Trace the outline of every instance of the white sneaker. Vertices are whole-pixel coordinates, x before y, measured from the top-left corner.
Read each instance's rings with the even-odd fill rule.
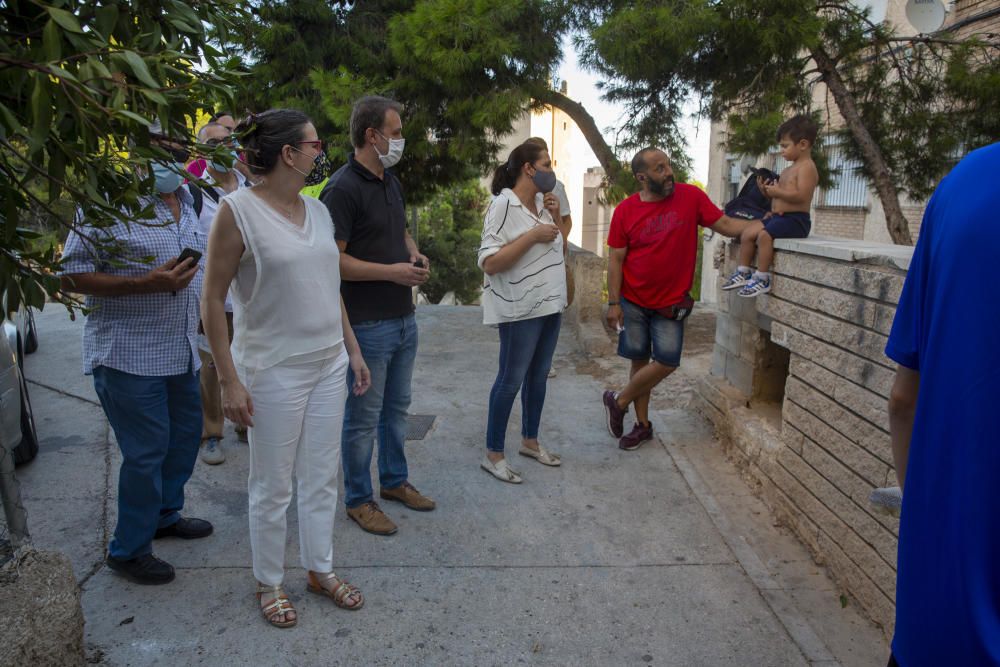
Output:
[[[226,459],[224,451],[221,442],[218,438],[213,437],[207,439],[203,444],[200,457],[203,462],[209,465],[217,465],[223,463]]]
[[[770,279],[757,278],[753,278],[737,293],[739,297],[752,298],[756,297],[761,294],[765,294],[771,292],[771,283]]]
[[[877,512],[899,518],[900,516],[902,501],[902,492],[900,487],[880,487],[873,490],[869,497],[869,507]]]
[[[742,272],[738,270],[733,273],[721,287],[722,290],[730,290],[742,287],[748,283],[752,276],[752,272]]]

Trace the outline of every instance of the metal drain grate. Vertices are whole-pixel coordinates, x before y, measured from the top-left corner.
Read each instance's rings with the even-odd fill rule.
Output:
[[[406,440],[423,440],[433,425],[436,418],[434,415],[407,415],[407,427]]]

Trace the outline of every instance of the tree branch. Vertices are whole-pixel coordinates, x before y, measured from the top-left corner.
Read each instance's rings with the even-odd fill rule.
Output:
[[[535,89],[530,90],[532,97],[538,101],[564,111],[576,124],[581,130],[605,171],[609,181],[614,182],[623,170],[623,166],[604,138],[594,119],[583,105],[557,91],[541,86]]]
[[[904,245],[913,245],[908,222],[901,210],[898,194],[883,153],[866,126],[852,94],[837,69],[836,64],[822,46],[817,46],[811,49],[811,55],[822,73],[823,79],[834,99],[854,140],[868,164],[876,191],[881,201],[885,212],[887,228],[894,243]]]
[[[0,139],[0,146],[6,147],[12,155],[16,157],[39,176],[58,185],[65,191],[76,199],[85,199],[90,198],[88,194],[82,191],[72,187],[64,181],[54,178],[46,171],[37,166],[34,162],[25,157],[18,152],[16,148],[5,139]],[[109,207],[102,207],[109,211],[114,211]]]

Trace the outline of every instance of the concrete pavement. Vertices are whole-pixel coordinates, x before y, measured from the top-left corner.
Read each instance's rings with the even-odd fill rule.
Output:
[[[659,440],[633,453],[619,451],[605,429],[599,398],[607,377],[621,378],[624,367],[617,359],[584,359],[566,331],[561,341],[543,420],[542,443],[563,455],[564,467],[552,470],[516,455],[520,410],[516,406],[507,437],[515,467],[525,474],[523,486],[504,485],[480,470],[487,399],[499,350],[495,330],[482,327],[478,308],[422,307],[418,312],[421,339],[411,413],[437,416],[426,439],[407,443],[412,483],[439,502],[438,511],[419,514],[389,503],[385,508],[401,529],[389,538],[364,534],[339,510],[335,538],[336,570],[364,590],[368,602],[360,612],[346,612],[307,592],[299,563],[295,509],[290,509],[286,587],[301,616],[292,630],[269,629],[260,618],[254,598],[246,515],[247,447],[227,437],[227,463],[213,468],[199,462],[188,488],[187,513],[214,521],[215,534],[201,542],[157,541],[155,552],[178,568],[177,581],[165,587],[141,587],[122,580],[100,565],[109,530],[114,527],[118,454],[89,379],[80,374],[80,324],[52,305],[37,317],[41,348],[26,363],[41,444],[38,460],[18,470],[35,544],[68,553],[83,587],[90,659],[106,665],[336,665],[507,665],[851,665],[884,664],[887,652],[879,631],[839,602],[839,595],[798,544],[776,526],[722,456],[705,422],[684,407],[685,373],[698,372],[698,350],[692,345],[691,365],[657,394]]]

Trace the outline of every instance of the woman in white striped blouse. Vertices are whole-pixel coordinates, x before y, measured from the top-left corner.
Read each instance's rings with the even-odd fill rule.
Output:
[[[520,484],[522,475],[510,468],[504,456],[505,432],[514,400],[520,390],[522,402],[522,442],[519,453],[549,466],[560,466],[560,458],[539,445],[538,435],[549,369],[558,338],[561,315],[567,304],[562,218],[559,214],[559,200],[552,192],[556,179],[547,150],[533,142],[525,142],[512,151],[507,161],[496,168],[492,184],[494,199],[486,215],[478,263],[487,275],[482,298],[485,325],[498,325],[501,345],[498,375],[490,395],[487,434],[487,454],[480,467],[502,481]]]

